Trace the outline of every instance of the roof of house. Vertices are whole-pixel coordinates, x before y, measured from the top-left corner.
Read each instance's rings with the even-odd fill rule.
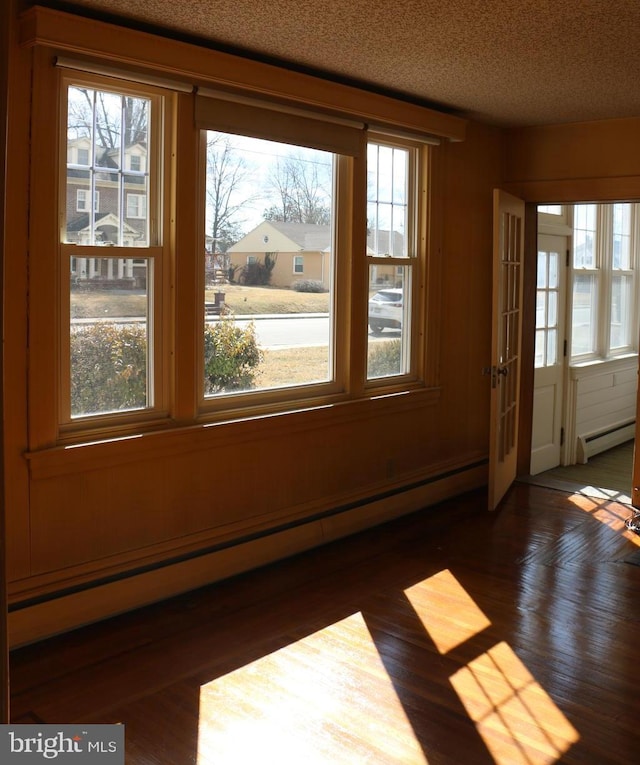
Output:
[[[330,243],[331,227],[327,225],[271,221],[267,221],[270,225],[289,238],[303,250],[308,251],[323,251],[329,248]]]
[[[263,221],[243,237],[230,248],[230,252],[242,252],[241,246],[244,239],[261,227],[270,226],[285,236],[303,252],[326,252],[330,250],[331,240],[331,226],[327,225],[271,221]],[[377,235],[373,232],[369,232],[367,238],[367,249],[369,254],[377,253],[382,256],[392,254],[398,256],[403,254],[404,238],[401,233],[394,231],[392,240],[388,230],[378,230]],[[268,251],[268,244],[265,244],[265,251]]]
[[[66,227],[68,232],[78,232],[89,229],[90,223],[90,218],[88,213],[82,213],[69,219]],[[112,226],[116,228],[119,226],[119,219],[110,211],[105,213],[96,213],[94,220],[94,227],[97,231],[106,226]],[[124,224],[124,230],[128,233],[140,234],[140,232],[125,221]]]

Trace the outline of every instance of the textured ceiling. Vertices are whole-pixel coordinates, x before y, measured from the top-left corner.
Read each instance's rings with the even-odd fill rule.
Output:
[[[418,0],[182,0],[75,0],[62,6],[88,8],[168,30],[170,34],[204,38],[216,44],[275,59],[400,94],[480,120],[502,125],[527,125],[640,116],[640,0]],[[52,1],[43,3],[55,7],[59,4]]]

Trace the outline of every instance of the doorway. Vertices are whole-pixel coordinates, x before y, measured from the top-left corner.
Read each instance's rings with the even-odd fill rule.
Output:
[[[534,391],[530,473],[534,483],[575,489],[578,485],[591,492],[601,491],[605,497],[617,496],[622,501],[630,502],[633,462],[633,437],[636,409],[638,359],[637,352],[640,317],[636,307],[639,285],[635,273],[640,260],[640,212],[636,203],[588,204],[539,206],[537,258]]]

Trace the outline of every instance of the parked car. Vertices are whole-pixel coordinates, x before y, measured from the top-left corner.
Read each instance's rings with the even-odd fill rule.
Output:
[[[399,329],[402,327],[403,307],[403,293],[401,288],[386,288],[380,290],[371,297],[368,303],[368,321],[371,331],[375,334],[380,334],[385,327]]]

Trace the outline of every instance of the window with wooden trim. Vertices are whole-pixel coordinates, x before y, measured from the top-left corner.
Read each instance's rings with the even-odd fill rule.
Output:
[[[298,145],[238,134],[204,130],[205,151],[205,232],[205,305],[203,387],[205,399],[254,394],[281,389],[331,383],[334,379],[334,262],[336,255],[333,219],[336,202],[334,191],[337,154],[304,145],[304,135]],[[316,283],[315,291],[299,290],[302,275]],[[215,294],[225,292],[224,311],[216,310]]]
[[[415,144],[382,139],[369,141],[367,155],[367,258],[369,279],[368,320],[369,325],[367,378],[371,382],[384,378],[403,377],[415,374],[414,342],[416,335],[418,288],[419,280],[417,276],[421,261],[418,245],[419,216],[417,203],[421,152]]]
[[[162,98],[156,91],[78,74],[62,76],[62,104],[61,157],[66,158],[60,184],[61,234],[60,238],[61,300],[61,323],[60,416],[62,430],[92,427],[105,420],[116,422],[158,409],[164,398],[161,384],[163,364],[160,339],[159,292],[163,269],[160,184],[162,145]],[[89,209],[89,199],[94,198],[93,210]],[[141,161],[131,163],[132,155]]]
[[[203,410],[292,401],[338,393],[343,389],[344,352],[339,343],[349,342],[344,330],[346,293],[339,273],[347,274],[349,252],[343,232],[347,230],[352,189],[348,184],[349,163],[362,154],[364,126],[294,109],[286,110],[217,93],[196,96],[196,126],[201,129],[203,192],[205,315],[201,381]],[[222,344],[232,358],[232,374],[226,377],[221,373],[219,360]],[[224,311],[217,311],[215,293],[225,289]],[[227,282],[222,288],[219,284],[220,274]]]
[[[419,328],[425,316],[426,215],[417,202],[426,199],[426,146],[419,141],[369,133],[361,123],[276,108],[202,94],[194,96],[195,131],[190,134],[200,142],[199,230],[193,236],[197,251],[181,250],[179,259],[168,257],[175,240],[162,234],[173,192],[181,183],[163,132],[172,121],[164,90],[75,71],[60,74],[63,121],[60,140],[60,307],[59,436],[68,441],[102,429],[114,433],[171,416],[180,405],[177,390],[193,390],[192,421],[245,411],[279,411],[313,402],[360,397],[380,388],[401,391],[424,384],[424,332]],[[188,258],[198,267],[199,299],[169,301],[170,266],[180,275]],[[177,364],[169,338],[189,339],[183,328],[192,322],[196,364]],[[177,146],[184,147],[188,128],[183,122]],[[363,295],[352,292],[353,283],[367,284]]]

